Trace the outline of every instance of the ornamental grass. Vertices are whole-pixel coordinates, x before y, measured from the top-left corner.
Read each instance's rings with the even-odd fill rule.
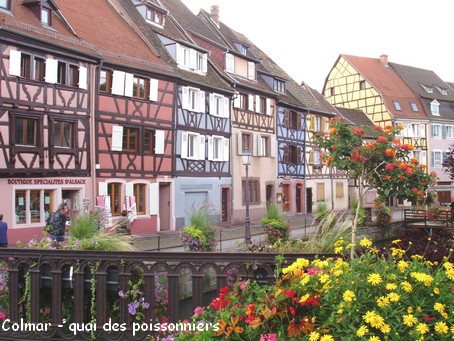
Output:
[[[275,285],[269,286],[260,286],[255,282],[239,280],[233,287],[222,288],[220,294],[207,308],[197,308],[192,322],[213,325],[209,331],[187,333],[176,336],[176,340],[302,340],[318,341],[345,340],[367,340],[371,341],[386,340],[451,340],[454,336],[454,264],[450,258],[452,251],[440,262],[427,261],[423,254],[407,256],[405,249],[398,248],[399,242],[392,242],[389,255],[380,254],[369,239],[362,239],[359,244],[363,252],[353,259],[347,256],[352,246],[340,239],[335,244],[337,257],[312,261],[302,258],[282,269],[277,265]]]

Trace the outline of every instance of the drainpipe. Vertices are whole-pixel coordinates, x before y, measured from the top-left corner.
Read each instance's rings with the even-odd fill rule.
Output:
[[[90,153],[91,151],[91,167],[92,187],[93,207],[96,203],[97,192],[96,169],[96,147],[97,143],[96,138],[96,131],[97,129],[96,124],[97,98],[96,94],[97,92],[97,81],[98,69],[100,70],[104,61],[101,60],[99,65],[92,67],[93,74],[90,78],[91,80],[90,85],[92,90],[91,93],[90,107],[92,108],[91,113],[90,126],[92,127],[91,134]]]

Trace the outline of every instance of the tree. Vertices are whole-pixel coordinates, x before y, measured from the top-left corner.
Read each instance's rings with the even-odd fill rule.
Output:
[[[450,146],[447,155],[442,164],[443,170],[445,173],[449,174],[450,178],[450,179],[454,179],[454,144]]]
[[[386,198],[397,196],[401,197],[415,204],[426,205],[432,203],[435,197],[435,192],[428,189],[435,184],[437,178],[435,173],[428,174],[427,167],[414,158],[410,158],[410,154],[414,147],[409,144],[403,144],[397,136],[402,128],[400,125],[396,127],[390,126],[383,127],[375,126],[373,139],[368,142],[365,138],[364,128],[347,125],[343,118],[332,118],[330,122],[330,129],[327,135],[315,135],[312,140],[316,145],[324,149],[323,158],[327,167],[331,165],[341,170],[347,171],[349,177],[357,180],[359,196],[359,202],[356,208],[355,216],[352,228],[352,244],[355,244],[358,219],[363,199],[368,190],[375,189],[377,193],[376,205],[382,204]],[[352,258],[354,254],[354,248],[352,248]]]

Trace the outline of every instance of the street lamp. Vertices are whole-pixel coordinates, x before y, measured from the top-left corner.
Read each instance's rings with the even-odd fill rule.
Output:
[[[245,167],[246,172],[245,189],[246,212],[245,221],[245,243],[247,244],[251,244],[250,218],[249,211],[249,202],[250,198],[249,191],[249,182],[248,169],[251,164],[252,160],[252,154],[249,150],[245,150],[242,155],[242,162]]]

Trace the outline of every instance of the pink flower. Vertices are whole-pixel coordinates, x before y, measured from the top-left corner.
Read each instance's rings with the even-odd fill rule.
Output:
[[[205,308],[201,307],[199,307],[199,306],[195,308],[194,311],[194,317],[203,315],[205,311]]]
[[[277,334],[273,333],[275,334],[262,334],[260,338],[260,341],[278,341],[277,336]]]
[[[240,285],[240,289],[244,291],[246,288],[248,282],[247,280],[243,280]]]
[[[7,318],[5,313],[4,312],[0,312],[0,320],[4,320],[3,321],[7,319],[5,318]]]

